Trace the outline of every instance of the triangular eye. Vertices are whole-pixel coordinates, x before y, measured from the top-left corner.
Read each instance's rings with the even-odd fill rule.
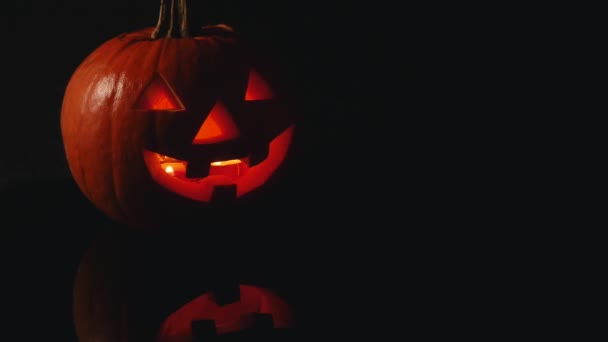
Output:
[[[270,99],[273,97],[273,93],[267,83],[256,71],[252,69],[249,74],[248,84],[245,96],[245,101],[264,100]]]
[[[136,103],[135,109],[140,110],[155,110],[176,111],[183,110],[184,107],[175,93],[163,78],[158,74],[147,86],[142,93]]]

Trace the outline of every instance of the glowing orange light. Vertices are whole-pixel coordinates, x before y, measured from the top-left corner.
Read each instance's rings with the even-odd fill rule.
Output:
[[[193,141],[193,144],[204,144],[215,143],[232,139],[239,137],[239,130],[222,102],[218,101],[214,106],[197,133]]]
[[[147,87],[141,95],[136,104],[135,108],[142,110],[181,110],[184,108],[180,102],[176,95],[162,77],[158,76],[157,75]]]
[[[235,178],[242,176],[247,172],[248,168],[247,162],[243,162],[242,160],[238,159],[233,159],[231,160],[212,162],[211,167],[209,172],[209,176],[218,175]]]
[[[168,174],[173,176],[174,175],[174,171],[173,167],[169,165],[165,167],[165,172]]]
[[[249,80],[245,96],[245,101],[264,100],[270,99],[273,97],[273,93],[269,86],[257,72],[251,69],[249,76]]]
[[[251,167],[250,168],[248,158],[244,158],[237,162],[230,160],[232,164],[224,165],[227,161],[215,161],[211,166],[207,177],[192,179],[185,178],[187,162],[174,159],[168,162],[163,162],[160,155],[144,149],[144,159],[153,179],[162,186],[182,196],[198,201],[207,202],[211,200],[213,191],[216,186],[237,185],[237,198],[261,186],[269,179],[285,158],[293,135],[294,126],[291,126],[270,142],[267,159]],[[175,175],[169,175],[165,170],[167,163],[173,167]]]
[[[239,159],[231,159],[231,160],[212,162],[211,165],[214,166],[224,166],[236,164],[241,163],[241,160]]]

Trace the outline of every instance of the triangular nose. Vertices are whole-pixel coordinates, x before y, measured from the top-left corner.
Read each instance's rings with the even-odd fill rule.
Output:
[[[273,98],[273,93],[269,86],[259,74],[254,70],[250,70],[249,78],[245,96],[245,101],[263,100],[267,100]]]
[[[192,144],[205,144],[216,143],[237,138],[240,136],[238,128],[232,119],[230,114],[222,102],[218,100],[201,126],[194,139]]]

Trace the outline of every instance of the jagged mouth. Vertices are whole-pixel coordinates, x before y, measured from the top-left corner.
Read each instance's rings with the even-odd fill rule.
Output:
[[[233,156],[222,154],[227,159],[209,161],[208,157],[201,156],[199,160],[195,159],[183,160],[167,155],[160,154],[146,149],[143,150],[144,161],[152,178],[155,182],[171,192],[196,201],[209,202],[213,199],[232,199],[237,198],[261,186],[269,179],[285,158],[293,133],[293,125],[276,137],[267,145],[268,149],[256,149],[242,158],[237,158],[238,154],[243,155],[242,151]]]
[[[144,158],[149,171],[156,182],[172,192],[194,200],[208,202],[214,199],[231,200],[254,188],[246,186],[252,182],[247,180],[247,176],[256,166],[250,166],[251,156],[203,163],[195,160],[191,162],[147,150],[144,150]]]
[[[187,182],[200,182],[205,178],[211,176],[223,176],[233,178],[238,178],[244,176],[247,172],[249,168],[250,160],[248,156],[244,158],[214,161],[209,163],[208,168],[208,174],[195,177],[190,177],[187,175],[188,165],[187,161],[177,159],[172,157],[152,152],[158,161],[159,164],[162,169],[168,175]]]

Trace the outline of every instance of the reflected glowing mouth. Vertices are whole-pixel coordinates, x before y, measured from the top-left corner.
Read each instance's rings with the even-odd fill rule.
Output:
[[[191,182],[198,182],[208,176],[224,176],[234,178],[244,176],[249,168],[249,157],[211,162],[209,166],[209,170],[208,175],[201,177],[187,177],[186,172],[189,162],[156,153],[154,153],[155,157],[163,170],[169,175],[178,179]]]

